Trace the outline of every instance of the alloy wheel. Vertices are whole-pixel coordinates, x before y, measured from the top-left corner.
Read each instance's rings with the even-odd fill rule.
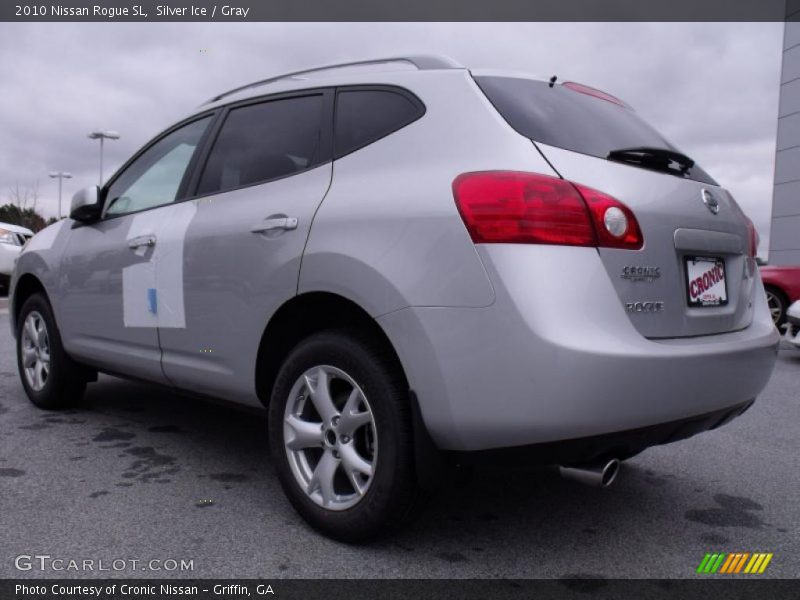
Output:
[[[27,315],[22,329],[21,344],[22,361],[26,380],[31,389],[37,392],[41,391],[45,386],[50,373],[50,344],[46,324],[41,314],[37,311],[32,311]]]
[[[768,307],[772,317],[774,323],[778,324],[782,316],[783,310],[783,306],[781,301],[775,293],[769,290],[766,290],[767,301]]]
[[[339,511],[353,507],[364,497],[374,478],[377,461],[378,442],[374,416],[365,394],[352,377],[337,367],[322,365],[309,369],[298,378],[291,389],[284,413],[283,440],[290,468],[299,486],[314,503],[328,510]]]

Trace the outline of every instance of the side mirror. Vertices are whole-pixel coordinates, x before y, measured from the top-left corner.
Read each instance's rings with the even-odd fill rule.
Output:
[[[73,197],[71,201],[70,214],[70,218],[77,221],[86,223],[98,220],[102,211],[102,204],[99,189],[96,185],[78,191]]]

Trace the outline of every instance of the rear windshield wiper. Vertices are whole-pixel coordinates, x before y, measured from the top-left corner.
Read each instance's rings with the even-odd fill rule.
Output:
[[[652,168],[668,172],[674,172],[673,163],[678,166],[678,171],[682,174],[687,173],[695,164],[693,160],[684,154],[676,151],[662,148],[646,147],[635,147],[613,150],[607,154],[607,159],[627,163],[640,165],[647,168]]]

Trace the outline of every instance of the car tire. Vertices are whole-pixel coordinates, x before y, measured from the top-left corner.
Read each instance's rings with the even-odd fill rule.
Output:
[[[333,330],[315,334],[300,342],[288,356],[277,375],[269,407],[269,429],[270,449],[280,482],[291,504],[310,525],[331,538],[350,543],[362,542],[379,537],[406,523],[417,513],[424,499],[415,477],[411,411],[407,384],[395,358],[379,344],[357,332]]]
[[[19,374],[24,390],[33,404],[42,409],[54,410],[72,406],[81,398],[87,383],[83,367],[72,360],[65,352],[61,340],[49,302],[43,294],[37,293],[29,297],[22,306],[17,323],[17,359]]]
[[[786,312],[788,307],[788,303],[785,296],[781,290],[772,286],[766,286],[765,290],[767,297],[767,301],[774,324],[779,328],[785,323],[787,317]]]

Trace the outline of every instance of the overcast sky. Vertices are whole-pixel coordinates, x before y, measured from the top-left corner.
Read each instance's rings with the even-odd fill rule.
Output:
[[[762,236],[762,255],[767,249],[772,192],[783,23],[624,23],[469,24],[465,23],[373,24],[229,24],[93,23],[59,24],[0,23],[0,204],[7,202],[10,186],[39,184],[39,210],[48,217],[57,213],[57,186],[47,173],[59,169],[74,174],[64,185],[64,211],[74,191],[98,182],[98,144],[85,136],[94,128],[117,130],[122,139],[106,143],[105,170],[107,177],[148,139],[213,95],[240,84],[312,65],[393,55],[431,53],[447,54],[467,66],[520,70],[596,86],[624,99],[684,152],[690,155],[734,195],[756,224]]]

